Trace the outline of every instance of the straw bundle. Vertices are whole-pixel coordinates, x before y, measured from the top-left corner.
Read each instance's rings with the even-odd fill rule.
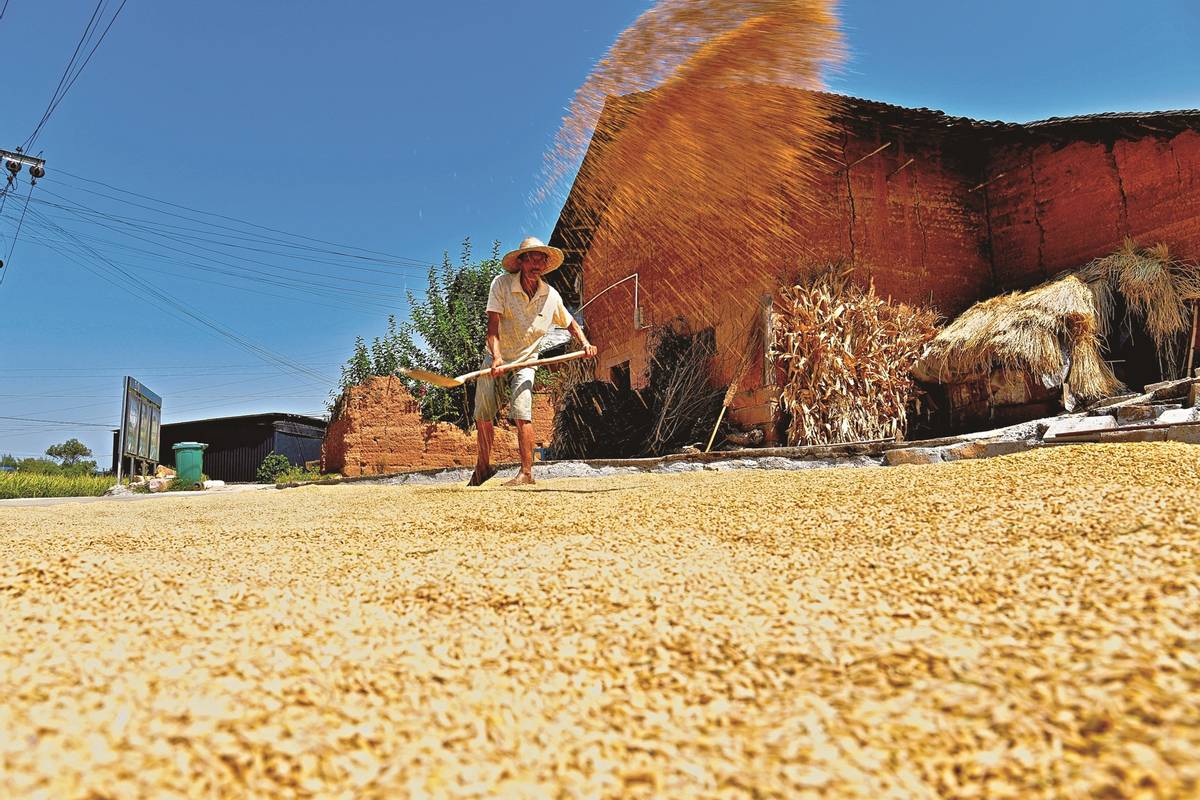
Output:
[[[909,372],[924,346],[934,334],[937,316],[933,311],[889,302],[876,295],[873,286],[864,289],[851,283],[849,271],[835,267],[781,291],[773,321],[774,336],[772,354],[786,374],[781,397],[783,407],[792,415],[787,437],[790,444],[824,444],[902,436],[906,429],[908,408],[917,393]]]
[[[923,381],[956,382],[1001,367],[1028,370],[1047,388],[1064,386],[1072,397],[1091,399],[1115,393],[1122,385],[1101,357],[1100,328],[1096,294],[1088,283],[1075,275],[1069,275],[1026,292],[1016,292],[989,299],[974,305],[936,336],[914,369],[914,376]]]
[[[1119,251],[1028,291],[1011,293],[976,303],[936,336],[914,369],[914,376],[923,381],[959,382],[1001,366],[1027,370],[1049,388],[1064,386],[1064,405],[1071,409],[1077,400],[1090,400],[1115,394],[1124,387],[1103,359],[1105,341],[1113,331],[1119,294],[1126,307],[1123,324],[1130,328],[1138,318],[1156,345],[1164,378],[1173,376],[1179,353],[1179,341],[1190,325],[1187,303],[1200,295],[1200,269],[1171,260],[1165,245],[1140,250],[1128,239]]]
[[[1130,330],[1134,319],[1138,319],[1155,344],[1159,357],[1160,370],[1164,378],[1179,377],[1180,338],[1189,331],[1191,322],[1189,303],[1200,298],[1200,267],[1172,259],[1167,246],[1163,243],[1140,250],[1132,240],[1126,239],[1121,248],[1111,255],[1092,261],[1077,274],[1089,283],[1095,293],[1102,337],[1107,336],[1114,321],[1114,306],[1111,295],[1114,290],[1125,299],[1126,311],[1122,324]]]

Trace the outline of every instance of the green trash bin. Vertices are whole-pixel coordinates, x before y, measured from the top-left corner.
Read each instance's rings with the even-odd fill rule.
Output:
[[[193,484],[201,481],[203,470],[203,451],[207,448],[208,444],[193,442],[181,442],[173,445],[175,454],[176,472],[179,479]]]

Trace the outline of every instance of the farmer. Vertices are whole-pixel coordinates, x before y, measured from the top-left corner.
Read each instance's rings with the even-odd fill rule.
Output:
[[[582,344],[587,357],[594,357],[597,351],[568,312],[558,292],[542,280],[542,276],[558,268],[565,258],[561,249],[547,246],[535,237],[527,237],[518,248],[503,257],[502,263],[507,273],[496,277],[491,284],[487,308],[487,352],[483,364],[492,373],[477,379],[474,416],[477,426],[478,458],[469,486],[481,485],[496,473],[490,462],[494,434],[493,422],[498,410],[496,382],[501,366],[537,358],[539,341],[553,326],[566,327]],[[532,392],[535,369],[530,367],[511,371],[509,419],[516,422],[521,464],[520,473],[505,485],[533,484],[532,471],[533,430],[532,425]]]

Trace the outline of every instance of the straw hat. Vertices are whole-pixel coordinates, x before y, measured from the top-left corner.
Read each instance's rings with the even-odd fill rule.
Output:
[[[558,268],[564,262],[564,255],[561,249],[545,245],[541,240],[535,237],[527,237],[521,243],[519,248],[504,255],[502,262],[505,269],[511,273],[518,272],[520,268],[517,262],[518,257],[522,254],[528,252],[541,252],[547,256],[548,262],[542,274],[546,274]]]

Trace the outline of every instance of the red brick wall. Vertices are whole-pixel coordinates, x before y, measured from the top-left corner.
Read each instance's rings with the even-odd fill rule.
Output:
[[[998,288],[1023,288],[1115,250],[1127,235],[1145,246],[1166,242],[1176,257],[1191,261],[1200,260],[1200,133],[1188,130],[1170,138],[1147,133],[1143,138],[1101,142],[1078,142],[1065,145],[1011,144],[993,150],[987,194],[992,247]]]
[[[399,379],[377,377],[360,386],[351,388],[340,416],[329,425],[322,447],[322,470],[350,476],[391,473],[422,468],[473,466],[476,458],[476,441],[474,433],[466,433],[451,423],[427,423],[421,419],[417,402]],[[546,395],[534,394],[534,414],[535,446],[549,445],[553,422],[553,410]],[[519,461],[515,429],[505,422],[496,426],[493,463]]]
[[[599,260],[584,258],[582,296],[589,300],[611,283],[638,271],[644,324],[658,324],[683,315],[694,328],[715,326],[718,349],[726,356],[717,371],[728,374],[735,368],[747,328],[761,313],[760,300],[797,272],[802,264],[826,264],[843,258],[854,261],[860,281],[873,280],[878,293],[906,302],[932,303],[945,315],[955,315],[987,292],[993,279],[985,253],[986,216],[983,195],[966,191],[979,182],[980,168],[962,165],[955,150],[946,151],[942,135],[935,131],[915,132],[900,127],[859,121],[846,126],[847,134],[835,146],[832,157],[853,165],[848,174],[830,162],[818,189],[822,214],[789,210],[790,256],[768,268],[734,256],[722,263],[690,264],[668,247],[643,259],[633,256]],[[633,329],[633,282],[628,282],[601,296],[584,311],[591,340],[601,348],[596,377],[608,379],[612,367],[629,359],[635,383],[646,367],[646,332]],[[749,391],[761,384],[761,354],[741,386]],[[718,225],[739,218],[732,214],[708,223]],[[890,141],[889,147],[872,156],[872,152]]]

